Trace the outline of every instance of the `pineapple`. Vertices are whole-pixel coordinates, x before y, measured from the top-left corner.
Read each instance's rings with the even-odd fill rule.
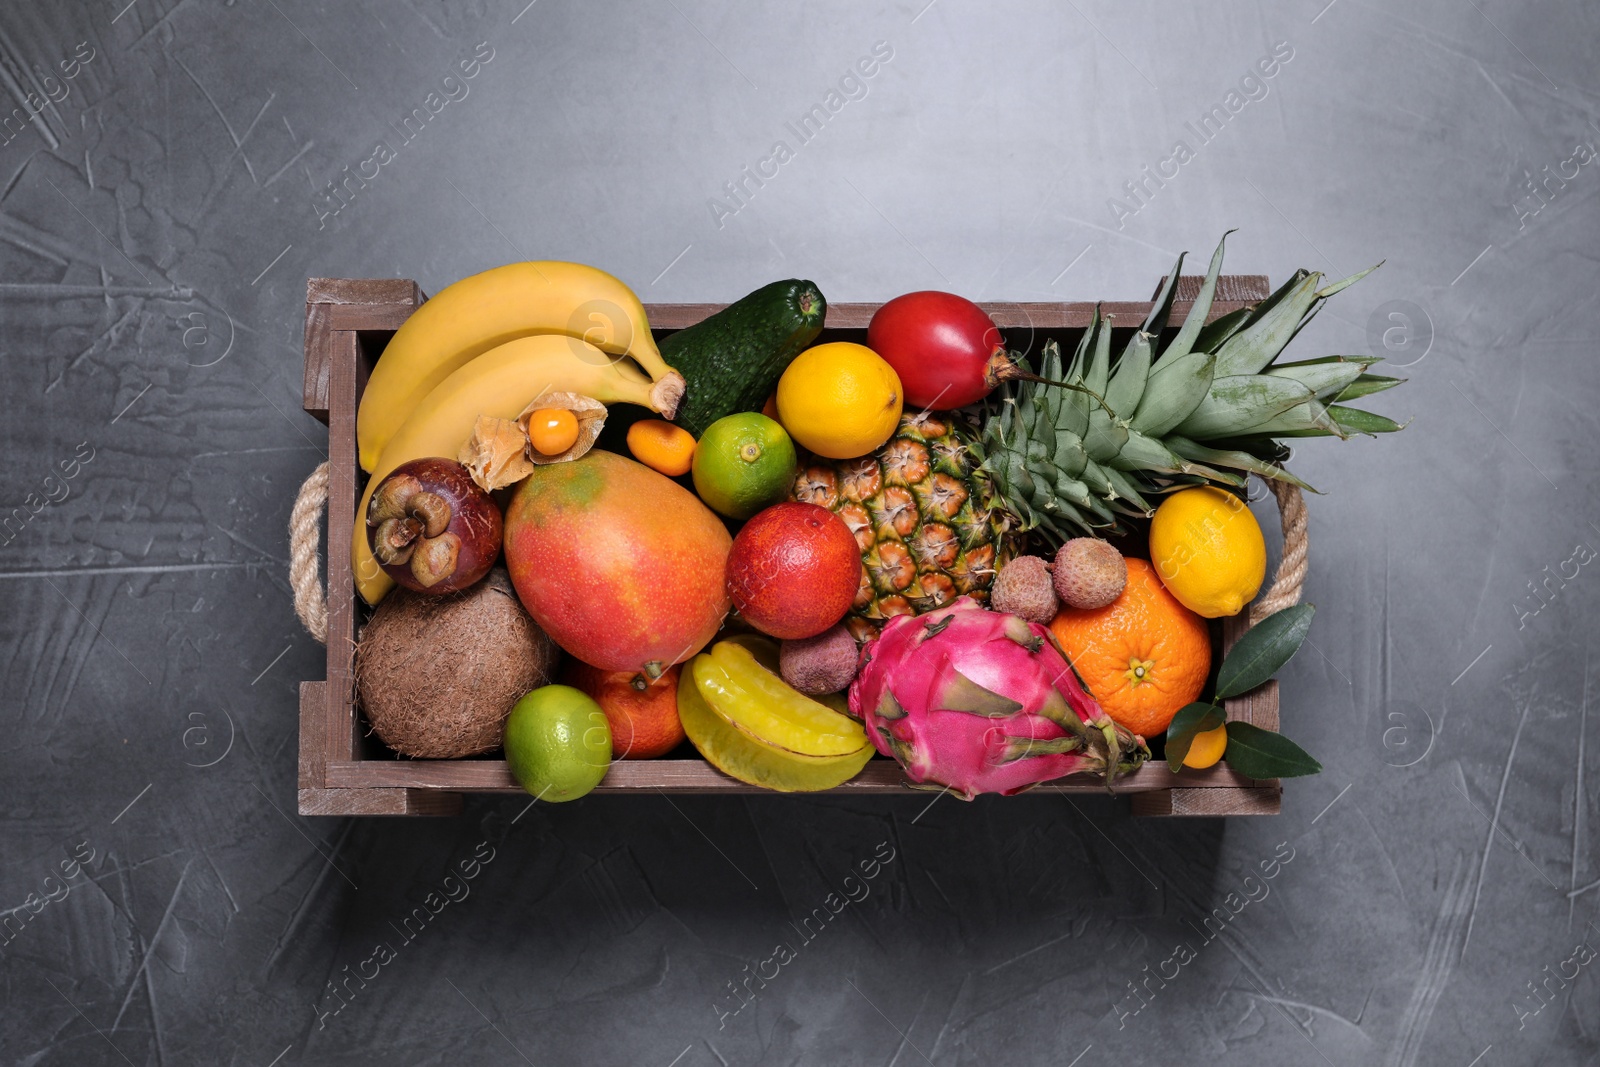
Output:
[[[1018,552],[1030,532],[1052,543],[1116,529],[1123,517],[1148,517],[1151,496],[1207,481],[1237,489],[1251,473],[1309,488],[1279,465],[1289,452],[1279,438],[1389,432],[1402,428],[1391,420],[1341,403],[1395,386],[1402,380],[1368,373],[1375,357],[1333,356],[1293,363],[1275,363],[1279,353],[1329,298],[1371,270],[1323,287],[1320,273],[1301,270],[1266,300],[1206,323],[1222,262],[1224,243],[1219,243],[1192,309],[1176,335],[1157,350],[1170,313],[1183,256],[1170,273],[1149,317],[1114,363],[1111,357],[1111,323],[1096,314],[1067,366],[1053,340],[1042,351],[1037,376],[1007,383],[977,410],[909,414],[886,445],[868,456],[838,462],[809,456],[797,472],[793,497],[831,508],[849,525],[863,551],[863,577],[847,625],[863,641],[889,616],[930,612],[964,594],[983,602],[998,568]]]
[[[876,636],[878,625],[891,616],[928,612],[966,594],[984,603],[996,572],[1017,550],[1020,540],[1013,511],[996,504],[995,485],[974,456],[972,439],[954,412],[927,412],[904,416],[895,435],[874,454],[843,462],[811,457],[797,471],[793,498],[827,507],[844,519],[862,550],[863,574],[847,625],[859,642]]]

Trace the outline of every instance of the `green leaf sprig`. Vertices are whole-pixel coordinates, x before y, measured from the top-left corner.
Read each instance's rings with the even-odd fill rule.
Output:
[[[1173,773],[1179,772],[1194,740],[1198,735],[1215,729],[1225,724],[1225,716],[1221,708],[1209,702],[1197,702],[1184,706],[1174,717],[1167,729],[1166,757],[1169,768]]]
[[[1227,722],[1219,702],[1247,692],[1265,683],[1294,656],[1307,637],[1315,608],[1310,604],[1294,606],[1275,613],[1245,633],[1225,658],[1219,670],[1214,703],[1198,702],[1186,706],[1175,715],[1167,730],[1166,757],[1171,772],[1179,772],[1196,736],[1225,724],[1228,739],[1223,758],[1238,773],[1257,780],[1317,774],[1323,769],[1317,761],[1287,737],[1241,721]]]
[[[1277,671],[1293,657],[1307,636],[1315,609],[1313,605],[1305,604],[1290,607],[1274,613],[1245,633],[1225,658],[1219,672],[1215,699],[1219,701],[1243,694],[1271,679]]]

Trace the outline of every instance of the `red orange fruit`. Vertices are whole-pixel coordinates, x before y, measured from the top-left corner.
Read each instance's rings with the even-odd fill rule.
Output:
[[[816,636],[840,620],[849,608],[861,581],[862,568],[859,547],[846,524],[830,510],[810,503],[788,502],[771,506],[754,516],[738,533],[727,560],[727,589],[734,605],[744,619],[762,632],[785,640]]]
[[[671,667],[642,691],[632,684],[638,673],[631,671],[605,671],[567,657],[561,680],[593,698],[600,706],[610,725],[613,757],[619,759],[648,759],[665,755],[682,742],[686,736],[677,711],[678,667]]]

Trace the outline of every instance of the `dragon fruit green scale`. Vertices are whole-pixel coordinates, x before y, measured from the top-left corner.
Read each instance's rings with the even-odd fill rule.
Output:
[[[981,793],[1015,794],[1039,784],[1075,773],[1098,773],[1109,783],[1150,758],[1144,739],[1115,724],[1083,688],[1047,627],[1011,615],[988,610],[966,596],[921,616],[894,616],[862,651],[860,670],[849,691],[849,705],[880,752],[898,761],[914,786],[949,790],[969,800]]]

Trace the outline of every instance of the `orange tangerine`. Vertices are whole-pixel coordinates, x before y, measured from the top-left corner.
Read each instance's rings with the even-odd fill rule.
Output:
[[[626,439],[629,448],[635,459],[660,473],[670,476],[680,476],[690,471],[697,444],[694,437],[683,427],[658,419],[636,421],[628,430]]]
[[[1193,737],[1182,762],[1183,767],[1194,769],[1204,769],[1215,765],[1223,756],[1228,740],[1225,724],[1200,733]]]
[[[1211,659],[1209,632],[1205,620],[1184,606],[1164,587],[1149,562],[1129,557],[1127,583],[1121,595],[1108,606],[1097,609],[1062,609],[1050,626],[1089,691],[1113,720],[1147,739],[1163,732],[1179,709],[1197,700],[1208,675]]]

